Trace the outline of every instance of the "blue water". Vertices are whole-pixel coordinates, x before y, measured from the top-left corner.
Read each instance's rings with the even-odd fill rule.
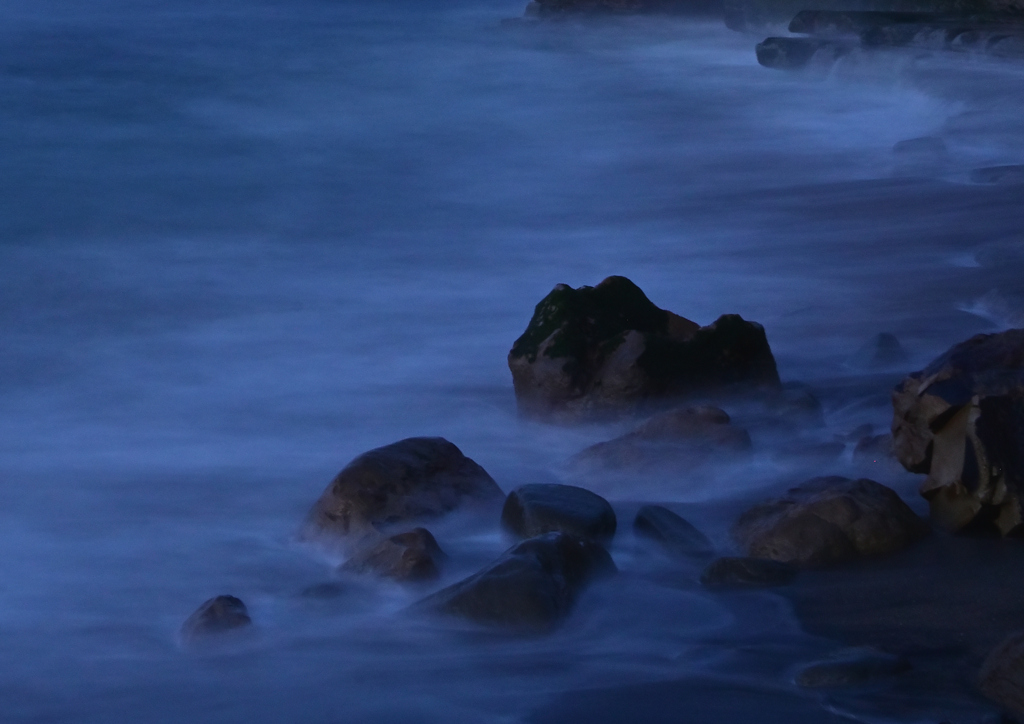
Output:
[[[750,37],[703,18],[509,27],[499,21],[522,14],[522,2],[136,1],[0,0],[0,623],[0,720],[7,722],[517,722],[541,715],[565,692],[667,681],[702,681],[802,698],[790,682],[793,665],[830,645],[803,635],[781,598],[715,596],[696,584],[699,569],[670,562],[631,538],[628,513],[634,501],[675,502],[726,551],[728,519],[742,502],[817,472],[858,472],[852,461],[778,455],[774,439],[756,437],[752,461],[676,478],[591,481],[620,509],[620,535],[612,550],[623,575],[588,592],[565,627],[549,638],[520,640],[481,635],[410,616],[403,607],[430,590],[348,579],[333,600],[304,598],[304,588],[332,579],[332,561],[292,540],[303,515],[339,467],[366,449],[412,435],[444,435],[488,469],[503,488],[561,477],[565,458],[620,428],[555,429],[517,419],[505,357],[538,301],[555,283],[592,284],[613,273],[632,277],[655,303],[703,323],[731,311],[764,323],[784,380],[811,383],[824,402],[827,427],[799,433],[797,443],[827,442],[865,422],[886,429],[891,382],[967,335],[1023,324],[1022,186],[971,184],[976,166],[1023,163],[1024,67],[985,58],[891,53],[855,56],[795,75],[759,68]],[[247,602],[259,633],[237,648],[198,656],[177,648],[176,628],[201,601],[224,592]],[[455,554],[445,583],[476,569],[508,545],[493,525],[455,520],[435,526],[441,545]],[[850,366],[851,354],[880,330],[897,334],[912,358],[903,368],[869,372]],[[922,135],[943,138],[948,157],[909,168],[891,149],[896,142]],[[914,477],[889,469],[873,472],[917,505]]]

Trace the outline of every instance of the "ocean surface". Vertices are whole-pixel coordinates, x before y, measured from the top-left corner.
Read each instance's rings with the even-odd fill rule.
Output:
[[[743,505],[818,474],[870,475],[895,487],[920,511],[915,475],[852,460],[855,427],[889,428],[889,389],[902,376],[969,335],[1024,325],[1024,185],[972,182],[981,167],[1024,163],[1024,65],[971,55],[878,51],[788,74],[758,67],[752,47],[764,36],[733,33],[712,17],[502,25],[523,11],[523,0],[0,0],[0,677],[0,722],[265,722],[496,723],[579,721],[580,701],[592,706],[588,721],[936,721],[910,707],[903,718],[838,704],[793,686],[793,668],[836,646],[804,634],[785,601],[770,594],[713,594],[698,585],[699,565],[671,561],[632,536],[630,514],[639,502],[671,503],[728,552],[728,522]],[[505,356],[541,298],[557,283],[595,284],[610,274],[628,275],[658,305],[704,324],[732,312],[764,324],[784,382],[808,384],[824,405],[825,426],[755,437],[752,458],[679,475],[577,480],[617,505],[620,532],[611,550],[621,574],[588,590],[565,625],[548,637],[514,638],[411,615],[406,606],[487,563],[509,545],[494,522],[453,519],[430,527],[453,560],[440,583],[419,587],[336,576],[334,560],[294,540],[305,513],[336,472],[360,452],[412,435],[444,435],[487,469],[505,491],[529,482],[566,480],[565,459],[628,426],[551,427],[518,418]],[[242,597],[256,623],[253,637],[216,651],[182,651],[177,628],[202,601],[219,593]],[[881,331],[897,335],[909,357],[890,368],[865,368],[859,349]],[[334,581],[337,595],[316,597],[309,588]],[[820,444],[839,440],[846,449],[823,457]]]

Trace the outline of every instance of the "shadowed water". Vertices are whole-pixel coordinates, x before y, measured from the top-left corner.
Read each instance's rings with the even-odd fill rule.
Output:
[[[1023,324],[1024,185],[971,183],[974,168],[1024,163],[1024,67],[984,58],[903,53],[849,56],[833,67],[786,75],[757,67],[750,38],[710,20],[623,19],[599,23],[502,27],[521,2],[474,2],[69,2],[0,0],[0,542],[0,697],[4,721],[499,722],[575,720],[573,692],[595,689],[671,722],[688,700],[700,711],[732,694],[718,721],[770,709],[789,721],[829,721],[833,715],[791,685],[792,668],[830,646],[801,633],[786,604],[768,594],[714,595],[698,585],[699,563],[673,562],[631,536],[636,501],[673,502],[723,550],[729,550],[728,523],[742,503],[817,473],[873,474],[919,507],[914,476],[840,456],[827,459],[799,452],[867,423],[887,429],[891,384],[967,335]],[[405,607],[432,589],[344,578],[334,597],[302,595],[311,586],[333,580],[332,561],[292,541],[305,512],[340,466],[366,449],[412,435],[444,435],[485,467],[506,491],[522,483],[561,479],[567,457],[625,427],[552,428],[518,419],[505,357],[538,301],[555,283],[594,284],[611,273],[629,276],[659,305],[706,325],[727,311],[764,323],[784,381],[809,382],[825,405],[825,428],[755,431],[752,457],[685,473],[582,481],[611,499],[621,515],[612,554],[623,574],[588,591],[566,625],[550,637],[514,640],[408,614]],[[204,599],[224,592],[247,601],[256,635],[215,652],[184,653],[175,641],[179,625]],[[454,519],[431,527],[452,558],[444,583],[476,570],[509,545],[493,522]],[[911,358],[897,368],[860,369],[855,353],[879,331],[895,333]],[[908,166],[893,144],[926,135],[942,138],[947,154]]]

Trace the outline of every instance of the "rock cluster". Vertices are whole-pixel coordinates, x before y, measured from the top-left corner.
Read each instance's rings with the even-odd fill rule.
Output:
[[[733,537],[750,556],[784,562],[807,568],[822,567],[851,561],[861,557],[875,556],[900,550],[926,534],[928,526],[890,489],[868,479],[850,480],[839,476],[813,479],[788,491],[787,496],[752,507],[739,517],[732,529]]]
[[[900,463],[909,471],[929,475],[920,490],[929,502],[934,521],[951,530],[992,528],[1005,536],[1024,531],[1022,508],[1024,492],[1024,330],[1018,329],[996,334],[979,335],[953,347],[922,370],[905,378],[893,392],[893,451]]]
[[[508,356],[517,401],[522,414],[543,419],[567,421],[611,416],[634,411],[645,403],[698,393],[711,393],[738,386],[780,387],[776,366],[762,326],[735,315],[724,315],[706,328],[654,305],[635,284],[623,277],[613,275],[594,287],[585,286],[575,289],[560,283],[537,305],[526,331],[516,340]]]

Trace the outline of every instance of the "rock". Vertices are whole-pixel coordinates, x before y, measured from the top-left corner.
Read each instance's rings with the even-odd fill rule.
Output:
[[[735,315],[724,315],[706,328],[655,306],[634,283],[623,277],[613,275],[594,287],[574,289],[561,283],[538,304],[526,330],[513,345],[508,360],[520,412],[528,416],[561,422],[623,415],[656,402],[698,393],[714,393],[738,387],[780,387],[775,363],[762,326]]]
[[[786,563],[758,558],[746,557],[722,557],[711,562],[701,574],[700,580],[703,585],[712,588],[759,588],[785,585],[793,581],[797,574],[797,568]]]
[[[791,563],[800,567],[821,567],[847,562],[861,557],[882,555],[900,550],[926,534],[928,526],[890,489],[868,479],[852,480],[840,477],[814,478],[788,492],[788,496],[755,506],[741,515],[733,527],[732,534],[750,556]]]
[[[546,18],[583,15],[621,15],[678,13],[706,13],[715,9],[718,5],[712,0],[538,0],[527,5],[526,13]]]
[[[229,595],[221,595],[204,602],[183,624],[179,635],[183,644],[193,644],[210,637],[245,628],[253,624],[245,605],[240,599]]]
[[[828,660],[813,664],[803,669],[796,677],[796,682],[799,686],[807,688],[830,688],[856,686],[878,679],[891,677],[906,672],[912,668],[910,663],[905,657],[893,655],[868,647],[840,651]]]
[[[708,538],[690,523],[667,508],[657,505],[644,505],[638,512],[634,521],[634,531],[639,536],[655,540],[665,549],[673,555],[689,557],[703,557],[713,553],[713,546]]]
[[[831,63],[850,52],[851,46],[841,42],[824,39],[812,38],[769,37],[757,45],[755,50],[758,63],[769,68],[785,70],[793,70],[805,67],[816,57]]]
[[[522,486],[511,492],[507,498],[501,514],[503,528],[523,538],[530,538],[550,532],[562,532],[597,541],[609,541],[614,535],[617,524],[615,514],[610,504],[601,496],[579,487],[559,484],[531,484]]]
[[[549,533],[519,543],[486,568],[464,580],[427,597],[418,605],[423,608],[461,617],[485,625],[525,631],[548,631],[568,615],[582,590],[594,579],[615,572],[615,566],[607,552],[599,544],[565,533]]]
[[[985,660],[981,668],[978,684],[981,691],[985,696],[994,701],[1016,716],[1024,718],[1024,632],[1018,632],[1011,635],[994,648]]]
[[[789,382],[783,385],[783,389],[779,393],[768,397],[769,409],[781,420],[787,423],[792,423],[800,427],[824,427],[824,412],[821,402],[811,389],[802,383]]]
[[[859,439],[853,453],[854,461],[875,463],[895,460],[893,452],[893,438],[891,434],[881,434],[876,436],[867,435]]]
[[[340,597],[345,593],[345,587],[338,582],[328,581],[308,586],[301,591],[299,595],[304,598],[325,600]]]
[[[349,463],[333,480],[308,514],[302,534],[303,539],[331,543],[353,551],[379,540],[382,534],[392,533],[396,526],[443,515],[465,504],[496,502],[502,498],[502,491],[482,467],[466,456],[453,444],[442,438],[409,438],[362,454]]]
[[[446,557],[432,534],[424,528],[419,527],[410,531],[392,536],[369,548],[354,555],[339,568],[342,572],[371,573],[404,581],[416,581],[431,580],[439,577],[439,562]]]
[[[922,370],[907,377],[893,390],[893,448],[898,461],[909,471],[928,475],[920,490],[930,505],[933,519],[948,530],[993,529],[1005,535],[1023,532],[1021,503],[1024,492],[1024,328],[996,334],[979,335],[955,346]]]
[[[889,333],[880,333],[864,344],[847,362],[852,367],[868,370],[883,369],[903,364],[908,360],[907,354],[896,337]]]
[[[589,470],[623,470],[638,471],[661,468],[692,467],[717,454],[728,455],[749,451],[751,447],[750,437],[746,430],[732,426],[728,414],[716,407],[705,406],[680,409],[656,415],[635,430],[612,440],[596,444],[578,453],[571,461],[573,467]]]

